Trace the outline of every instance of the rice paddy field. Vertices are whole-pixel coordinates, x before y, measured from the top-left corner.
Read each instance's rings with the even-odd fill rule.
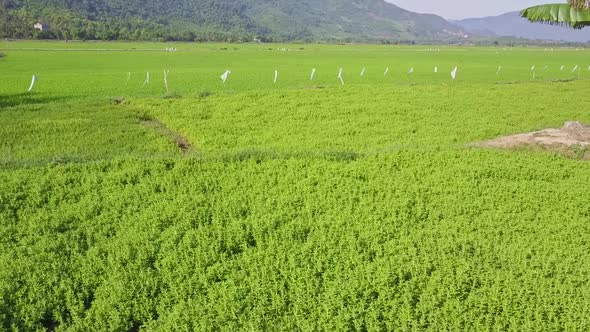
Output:
[[[474,147],[471,143],[561,125],[570,119],[590,124],[590,49],[494,48],[437,46],[79,43],[37,42],[0,42],[0,76],[0,329],[8,331],[333,331],[585,331],[590,329],[590,171],[588,151],[578,147],[564,154],[537,149],[504,150]],[[232,71],[225,83],[219,78],[227,69]],[[34,74],[37,78],[32,91],[27,92]],[[457,66],[457,77],[452,81],[450,71]],[[337,78],[340,67],[345,86]]]

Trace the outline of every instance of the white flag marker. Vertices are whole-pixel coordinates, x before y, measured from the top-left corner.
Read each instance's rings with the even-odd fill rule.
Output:
[[[590,65],[588,68],[588,71],[590,71]]]
[[[438,73],[438,66],[435,66],[434,69],[434,73]]]
[[[275,70],[274,74],[274,78],[273,83],[277,83],[278,77],[278,70]]]
[[[164,70],[164,84],[167,92],[169,91],[168,82],[168,78],[169,70]]]
[[[502,66],[499,66],[496,72],[496,75],[499,75],[502,69]]]
[[[532,74],[532,78],[535,79],[536,75],[536,67],[537,66],[533,65],[530,70],[531,70]]]
[[[456,76],[458,69],[458,68],[456,65],[453,70],[451,72],[451,74],[450,72],[453,82],[456,78]]]
[[[343,73],[343,69],[341,68],[340,67],[338,75],[338,79],[339,79],[342,85],[346,85],[345,84],[343,80],[342,73]]]
[[[225,71],[220,77],[223,83],[225,83],[226,82],[228,78],[231,73],[231,72],[229,69]]]
[[[560,69],[560,71],[563,71],[565,69],[565,65],[562,65]]]
[[[366,69],[367,68],[363,68],[361,71],[360,76],[363,77],[365,75]]]
[[[572,73],[579,69],[579,66],[577,65],[573,68]]]
[[[413,74],[414,72],[414,67],[411,67],[408,72],[408,74]]]
[[[28,90],[28,92],[31,92],[32,91],[35,84],[38,80],[37,76],[33,74],[30,86]]]
[[[151,83],[150,82],[150,74],[151,73],[147,72],[146,77],[146,79],[143,85],[144,88],[147,84]]]
[[[313,68],[311,73],[310,80],[311,81],[313,81],[314,78],[316,73],[316,68]]]
[[[124,85],[128,85],[129,82],[131,78],[131,72],[128,72],[126,84]]]
[[[388,73],[390,69],[391,68],[387,67],[384,72],[384,76],[386,76]],[[590,66],[589,69],[590,71]]]

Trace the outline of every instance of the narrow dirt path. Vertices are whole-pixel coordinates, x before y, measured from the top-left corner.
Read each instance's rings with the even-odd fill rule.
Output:
[[[163,123],[156,119],[150,118],[143,118],[139,120],[141,124],[150,128],[154,130],[158,134],[167,138],[172,142],[180,149],[183,154],[187,154],[192,152],[192,146],[187,138],[169,128]]]

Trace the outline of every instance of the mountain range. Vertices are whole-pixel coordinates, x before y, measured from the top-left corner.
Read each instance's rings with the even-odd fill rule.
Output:
[[[258,40],[263,41],[390,42],[464,42],[466,35],[490,37],[511,36],[530,39],[546,39],[585,42],[590,40],[590,30],[577,31],[551,26],[529,23],[515,12],[499,16],[448,22],[440,16],[414,13],[382,0],[141,0],[0,0],[0,38],[18,38],[102,40],[208,41],[224,41],[229,42]]]
[[[535,40],[547,40],[585,43],[590,41],[590,29],[576,30],[569,28],[538,23],[532,23],[520,16],[519,12],[510,12],[502,15],[490,17],[465,19],[451,22],[463,28],[471,34],[486,37],[514,37]]]
[[[259,39],[273,41],[327,41],[430,40],[445,41],[462,37],[462,30],[439,16],[413,13],[381,0],[162,0],[0,0],[0,37],[79,39],[182,40],[215,40],[230,41]],[[47,24],[47,31],[35,31],[32,26],[37,22]]]

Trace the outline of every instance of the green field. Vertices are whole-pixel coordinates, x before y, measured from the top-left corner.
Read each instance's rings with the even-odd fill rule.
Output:
[[[458,331],[584,331],[590,328],[590,167],[583,150],[562,154],[537,149],[501,150],[470,147],[470,143],[505,135],[561,126],[570,119],[589,124],[590,50],[527,48],[514,49],[434,46],[314,45],[257,45],[2,42],[0,67],[0,329],[20,331],[52,330],[59,331],[202,331],[265,330]],[[33,74],[40,78],[31,93],[26,93]],[[218,77],[228,68],[233,72],[224,85]],[[163,70],[169,70],[169,90],[164,89]],[[337,81],[338,68],[343,68],[345,86]],[[457,65],[458,77],[452,82],[449,72]],[[310,81],[311,68],[318,69],[314,81]],[[279,71],[279,80],[273,85],[274,69]],[[150,84],[143,86],[148,70],[151,74]]]

